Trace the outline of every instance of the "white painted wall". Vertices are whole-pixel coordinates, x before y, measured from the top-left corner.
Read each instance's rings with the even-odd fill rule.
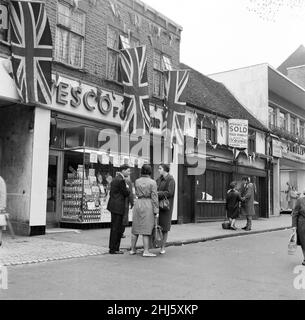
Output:
[[[46,212],[47,190],[48,168],[49,142],[50,121],[51,111],[46,109],[36,108],[35,111],[35,116],[33,138],[32,182],[30,206],[30,226],[46,226]]]
[[[239,69],[208,75],[211,78],[224,84],[227,88],[245,108],[264,124],[268,126],[268,64],[261,64],[259,65],[251,66]]]

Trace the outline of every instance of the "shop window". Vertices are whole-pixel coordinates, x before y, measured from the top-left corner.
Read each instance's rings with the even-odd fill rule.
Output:
[[[276,113],[274,109],[275,108],[273,108],[269,106],[268,111],[268,118],[269,126],[270,128],[274,128],[276,125]]]
[[[249,130],[248,135],[248,150],[249,154],[251,154],[255,152],[256,152],[256,132],[253,130]]]
[[[139,41],[133,37],[129,37],[118,30],[108,25],[107,30],[107,79],[121,82],[119,71],[119,62],[120,50],[134,47],[139,46]]]
[[[60,62],[70,65],[76,68],[82,68],[83,66],[84,45],[85,27],[85,14],[79,10],[74,9],[67,4],[59,3],[58,4],[57,23],[56,34],[55,59]]]
[[[164,98],[164,71],[168,71],[173,70],[173,66],[170,57],[166,56],[161,53],[157,51],[154,51],[153,66],[154,71],[153,72],[153,95],[162,99]]]
[[[201,189],[199,192],[199,200],[210,201],[225,201],[227,192],[229,188],[229,185],[231,181],[231,174],[229,173],[218,171],[210,170],[206,170],[205,174],[202,177],[201,183],[200,185]]]

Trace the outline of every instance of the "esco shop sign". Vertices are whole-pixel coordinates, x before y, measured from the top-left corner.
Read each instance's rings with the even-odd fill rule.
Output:
[[[228,120],[229,130],[229,146],[236,148],[247,149],[248,147],[248,120],[238,119],[230,119]]]

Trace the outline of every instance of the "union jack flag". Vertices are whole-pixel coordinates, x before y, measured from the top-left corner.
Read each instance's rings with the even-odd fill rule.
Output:
[[[165,74],[165,103],[163,113],[163,117],[162,134],[167,138],[167,133],[170,133],[170,142],[178,144],[183,146],[184,140],[184,133],[185,111],[185,107],[186,103],[179,100],[187,84],[189,77],[189,70],[175,70],[173,71],[167,71]],[[176,140],[173,138],[176,137]]]
[[[11,39],[12,59],[12,64],[14,77],[17,90],[23,103],[32,103],[51,104],[51,87],[52,81],[51,77],[52,61],[52,43],[51,32],[45,8],[45,4],[40,2],[18,1],[12,0],[10,4]]]
[[[150,125],[149,98],[147,68],[147,63],[146,46],[137,47],[121,50],[120,68],[124,89],[124,107],[122,111],[122,118],[124,121],[122,130],[125,132],[139,133],[139,130],[142,130],[141,134],[149,133]]]

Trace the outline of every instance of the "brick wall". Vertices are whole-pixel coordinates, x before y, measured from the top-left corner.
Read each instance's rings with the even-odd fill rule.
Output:
[[[179,66],[179,57],[181,29],[168,22],[157,14],[150,10],[145,10],[144,6],[132,0],[116,1],[120,14],[120,18],[116,18],[111,9],[110,2],[107,0],[98,1],[96,5],[92,5],[89,0],[79,1],[79,9],[86,13],[84,64],[83,70],[74,70],[61,64],[55,62],[53,70],[63,74],[107,88],[121,93],[123,87],[112,81],[107,81],[107,26],[109,25],[123,32],[130,29],[132,37],[138,39],[141,45],[147,45],[148,65],[148,70],[150,89],[150,95],[152,95],[153,81],[153,51],[156,49],[170,56],[175,67]],[[52,31],[53,43],[55,43],[56,16],[57,4],[56,0],[47,1],[46,7]],[[151,27],[152,24],[161,28],[161,37],[152,36]],[[133,23],[135,14],[141,17],[142,23],[139,29]],[[172,40],[170,40],[169,34],[171,34]],[[66,3],[72,3],[67,0]]]
[[[78,70],[54,61],[53,68],[54,72],[94,84],[121,93],[123,89],[121,85],[106,79],[107,65],[107,26],[109,25],[121,31],[130,29],[132,36],[140,41],[140,45],[147,45],[148,63],[148,70],[150,89],[150,94],[152,97],[153,79],[153,50],[156,49],[171,57],[174,67],[179,67],[181,28],[177,25],[154,10],[146,6],[141,2],[137,0],[98,0],[94,6],[91,0],[83,0],[79,2],[79,9],[86,13],[84,64],[83,70]],[[57,6],[58,0],[49,0],[45,2],[51,28],[53,41],[55,47],[55,37],[57,17]],[[10,54],[10,47],[0,42],[0,56],[6,56]],[[111,1],[119,8],[120,18],[115,17],[110,6]],[[154,36],[151,30],[152,25],[161,28],[160,37]],[[134,23],[134,17],[135,13],[141,19],[142,23],[139,29]],[[65,0],[64,3],[72,4],[73,0]]]

